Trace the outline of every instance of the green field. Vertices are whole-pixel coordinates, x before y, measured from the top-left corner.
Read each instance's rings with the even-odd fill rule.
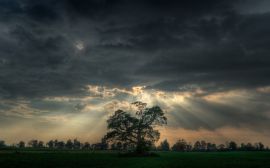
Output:
[[[205,152],[198,153],[194,152],[187,153],[167,152],[159,152],[159,157],[119,157],[117,153],[107,152],[99,152],[67,151],[27,151],[17,153],[11,151],[7,152],[0,152],[0,168],[18,168],[22,167],[29,168],[50,168],[54,167],[63,168],[85,168],[89,167],[102,168],[173,168],[242,168],[270,168],[270,152],[213,152],[209,153]]]

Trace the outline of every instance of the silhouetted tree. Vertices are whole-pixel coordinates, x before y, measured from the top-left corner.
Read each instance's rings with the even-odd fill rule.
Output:
[[[85,142],[82,147],[84,149],[91,149],[90,143],[89,142]]]
[[[39,141],[38,144],[38,148],[43,148],[44,146],[44,142],[43,141]]]
[[[31,140],[28,142],[28,146],[35,148],[39,147],[38,146],[39,141],[37,140]]]
[[[201,145],[200,141],[196,141],[193,148],[195,151],[200,151],[201,149]]]
[[[56,138],[53,143],[54,144],[54,148],[58,148],[58,140]]]
[[[5,143],[5,141],[1,140],[0,141],[0,148],[2,148],[6,146]]]
[[[101,142],[90,145],[92,146],[90,147],[94,150],[107,150],[109,148],[109,144],[107,142],[103,137],[101,140]]]
[[[202,140],[201,143],[201,149],[202,151],[206,151],[207,149],[207,145],[206,141]]]
[[[34,139],[32,141],[31,139],[28,143],[28,147],[29,146],[33,148],[40,148],[44,147],[44,142],[43,141],[39,141]]]
[[[255,148],[251,143],[247,143],[247,144],[242,143],[240,149],[246,151],[250,151],[255,150]]]
[[[178,140],[172,147],[172,150],[175,151],[187,151],[188,149],[188,143],[183,139]]]
[[[256,143],[255,143],[253,148],[255,149],[253,150],[260,150],[258,151],[264,150],[264,145],[260,142]]]
[[[77,138],[73,140],[73,145],[74,149],[80,149],[81,148],[81,144],[79,140],[77,140]]]
[[[236,149],[237,151],[237,146],[236,142],[232,141],[230,141],[229,144],[229,150],[235,151]]]
[[[72,140],[68,139],[70,140],[67,140],[66,145],[65,143],[66,148],[71,149],[73,149],[73,144]]]
[[[21,141],[16,145],[20,148],[24,148],[25,146],[25,142],[24,141]]]
[[[216,151],[217,149],[216,144],[208,142],[207,145],[207,151]]]
[[[158,146],[158,150],[165,151],[169,151],[170,150],[170,146],[166,138],[165,140],[161,142],[159,148]]]
[[[55,141],[51,140],[49,141],[48,141],[46,145],[50,148],[54,148],[54,142]]]
[[[153,128],[158,125],[162,125],[167,123],[167,119],[164,115],[164,113],[160,107],[156,106],[149,108],[145,107],[148,105],[145,103],[139,102],[135,102],[131,104],[135,106],[137,110],[135,116],[129,113],[122,110],[117,110],[107,121],[108,125],[107,127],[109,131],[105,136],[106,141],[115,143],[120,142],[129,146],[136,146],[136,153],[142,153],[146,152],[150,148],[153,143],[159,139],[160,135],[159,131]]]
[[[55,147],[58,149],[64,149],[65,145],[64,141],[55,141]]]
[[[258,144],[259,148],[259,150],[264,150],[264,143],[263,145],[260,141]]]
[[[245,144],[243,143],[241,143],[240,148],[240,150],[245,150]]]
[[[190,143],[187,144],[187,149],[185,150],[189,151],[192,151],[192,144]]]
[[[249,151],[254,150],[254,145],[253,147],[252,143],[247,143],[246,145],[246,149]]]
[[[218,147],[218,150],[222,151],[226,150],[226,148],[224,144],[219,144],[221,145],[218,145],[217,149]]]

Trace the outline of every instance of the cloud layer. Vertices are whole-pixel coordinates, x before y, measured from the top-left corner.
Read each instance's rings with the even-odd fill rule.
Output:
[[[197,131],[201,129],[212,131],[228,127],[240,130],[244,128],[253,131],[257,131],[269,138],[264,132],[269,128],[269,123],[270,50],[268,46],[270,42],[270,9],[267,1],[263,0],[256,1],[246,0],[208,0],[204,1],[194,0],[139,0],[135,1],[121,0],[49,0],[45,1],[23,0],[1,0],[0,6],[0,133],[7,129],[22,126],[26,129],[33,125],[37,126],[33,131],[41,129],[45,131],[54,128],[59,128],[58,132],[65,130],[65,122],[74,122],[76,126],[72,127],[75,135],[85,134],[86,130],[81,127],[89,127],[99,121],[105,122],[106,118],[115,104],[126,104],[135,100],[142,100],[150,104],[157,104],[166,109],[171,120],[168,126],[172,129],[183,129]],[[105,124],[96,130],[105,130]],[[15,137],[15,133],[10,133],[9,137]],[[98,137],[97,133],[90,134]]]

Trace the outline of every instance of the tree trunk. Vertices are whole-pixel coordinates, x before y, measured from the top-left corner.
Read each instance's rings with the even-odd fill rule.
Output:
[[[138,129],[137,140],[136,153],[141,154],[144,152],[143,147],[143,145],[141,135],[141,129]]]

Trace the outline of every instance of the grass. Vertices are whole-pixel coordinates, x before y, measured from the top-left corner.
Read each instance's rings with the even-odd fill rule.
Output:
[[[192,152],[188,153],[166,152],[158,152],[159,157],[119,157],[117,153],[109,152],[94,152],[96,153],[85,151],[21,151],[17,153],[12,151],[0,152],[0,168],[51,168],[55,167],[60,168],[87,168],[91,167],[98,168],[165,168],[255,168],[270,168],[270,152],[213,152],[209,153],[205,152],[200,153]]]

